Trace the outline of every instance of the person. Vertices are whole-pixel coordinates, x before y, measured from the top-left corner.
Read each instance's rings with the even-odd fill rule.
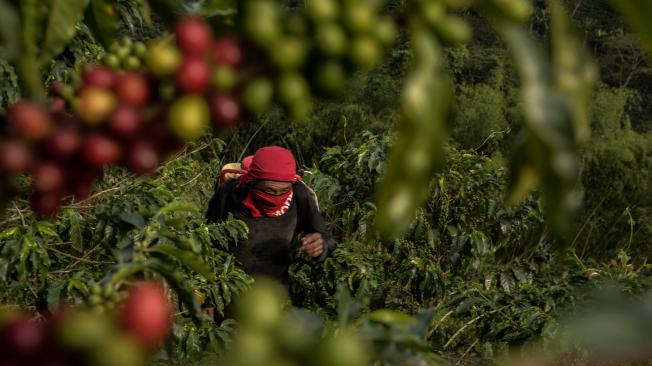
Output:
[[[249,229],[248,237],[228,246],[230,250],[245,271],[252,276],[264,276],[279,280],[283,285],[288,286],[288,269],[296,252],[300,250],[318,262],[324,260],[335,248],[336,244],[323,219],[313,192],[301,180],[297,173],[295,158],[289,150],[275,145],[258,149],[253,156],[243,160],[241,175],[237,178],[222,180],[209,203],[206,218],[208,222],[220,222],[231,217],[244,221]]]

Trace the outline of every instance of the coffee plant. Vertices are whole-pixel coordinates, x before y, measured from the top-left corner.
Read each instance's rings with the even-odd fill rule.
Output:
[[[7,84],[20,87],[20,93],[0,95],[6,113],[0,115],[0,227],[0,301],[7,304],[0,317],[0,364],[47,365],[233,364],[380,365],[488,362],[523,346],[552,352],[552,363],[592,361],[599,357],[636,362],[649,357],[649,299],[625,303],[628,315],[617,311],[605,300],[605,307],[565,322],[566,310],[597,300],[592,293],[615,284],[617,292],[640,298],[650,287],[650,265],[629,258],[629,244],[607,263],[579,258],[564,238],[580,200],[580,149],[589,136],[591,90],[598,76],[596,66],[571,27],[571,18],[560,1],[549,0],[531,22],[534,4],[525,0],[414,0],[406,2],[365,0],[315,0],[278,2],[269,0],[179,2],[168,0],[80,0],[70,1],[0,0],[0,73]],[[208,225],[202,217],[219,169],[231,155],[241,158],[263,126],[280,114],[302,129],[318,107],[345,99],[353,81],[402,52],[407,68],[401,78],[396,112],[389,118],[397,133],[356,132],[358,141],[325,148],[304,173],[304,180],[317,191],[321,208],[340,244],[334,253],[320,265],[298,253],[291,269],[290,293],[267,280],[250,278],[227,249],[247,235],[247,225],[234,219]],[[454,82],[464,55],[451,47],[466,47],[474,33],[468,14],[482,18],[508,48],[519,83],[520,127],[507,168],[477,151],[493,137],[493,132],[473,151],[447,145],[451,123],[457,119]],[[612,1],[649,50],[651,7],[640,0]],[[539,15],[546,19],[547,48],[529,34]],[[243,128],[254,131],[240,152],[232,145]],[[620,331],[593,323],[611,324],[615,318],[625,325]],[[146,32],[133,32],[133,19],[139,19]],[[298,144],[295,136],[274,143]]]

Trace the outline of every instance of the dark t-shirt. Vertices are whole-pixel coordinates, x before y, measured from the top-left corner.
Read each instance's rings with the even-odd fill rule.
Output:
[[[335,249],[335,241],[327,228],[315,201],[309,193],[308,188],[302,183],[295,184],[293,199],[289,210],[284,214],[278,217],[270,217],[254,218],[241,203],[251,187],[245,186],[237,187],[237,180],[229,180],[219,187],[210,201],[206,216],[208,222],[217,222],[227,219],[230,213],[236,219],[244,221],[250,230],[247,238],[236,243],[230,243],[230,250],[247,273],[253,275],[266,275],[287,284],[288,269],[298,245],[296,238],[300,233],[321,233],[324,241],[325,248],[324,252],[317,260],[322,260]]]

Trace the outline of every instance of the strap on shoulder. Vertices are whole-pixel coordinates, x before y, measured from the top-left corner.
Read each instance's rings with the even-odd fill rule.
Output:
[[[299,194],[296,195],[297,199],[296,201],[299,227],[302,228],[306,227],[310,218],[310,204],[309,200],[313,199],[315,203],[317,209],[319,210],[318,200],[315,192],[306,184],[302,181],[300,181],[297,186],[301,185],[302,186],[299,190]]]

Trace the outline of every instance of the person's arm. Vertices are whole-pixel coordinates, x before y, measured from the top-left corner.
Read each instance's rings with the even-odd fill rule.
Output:
[[[304,191],[299,194],[306,195],[303,199],[307,206],[304,213],[307,217],[302,220],[304,224],[301,230],[304,234],[301,239],[301,248],[308,254],[314,257],[319,261],[323,261],[336,248],[336,243],[330,231],[327,229],[325,221],[319,210],[317,204],[311,195],[307,191],[307,187],[302,187]],[[310,254],[317,254],[321,245],[323,251],[317,255]]]

